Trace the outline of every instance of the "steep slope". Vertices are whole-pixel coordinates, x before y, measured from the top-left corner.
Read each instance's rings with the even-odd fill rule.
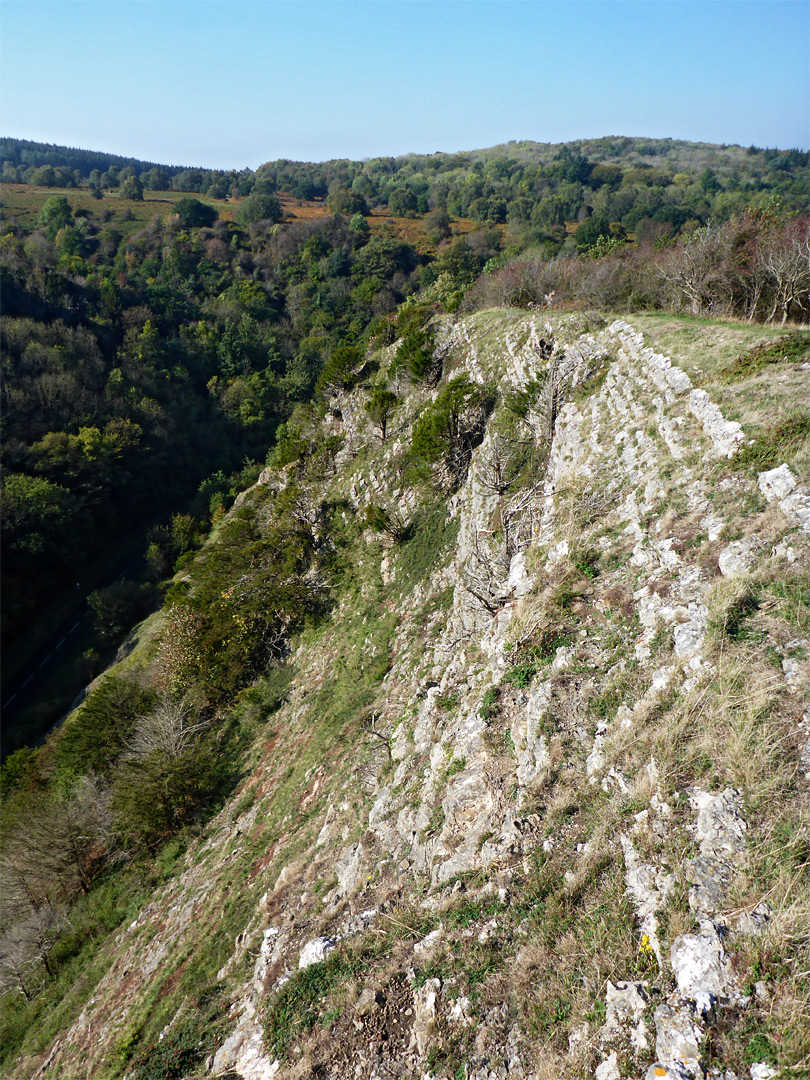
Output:
[[[441,324],[436,347],[444,378],[434,390],[390,373],[397,346],[380,353],[381,372],[402,398],[382,442],[361,389],[337,394],[322,424],[342,441],[329,479],[297,478],[312,519],[328,501],[333,532],[345,527],[344,565],[329,618],[295,638],[288,661],[242,698],[261,725],[238,795],[179,856],[175,874],[107,945],[108,966],[79,1013],[43,1056],[19,1062],[14,1077],[317,1077],[614,1078],[797,1075],[809,1066],[807,835],[810,768],[807,432],[792,414],[807,401],[808,359],[782,361],[772,330],[658,317],[620,321],[495,311]],[[470,387],[437,454],[413,460],[412,435],[451,387]],[[240,505],[256,512],[287,477],[268,471]],[[206,1042],[205,1064],[184,1066],[183,1048]]]

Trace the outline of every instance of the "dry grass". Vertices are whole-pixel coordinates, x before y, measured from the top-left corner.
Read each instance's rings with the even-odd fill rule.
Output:
[[[672,361],[685,369],[698,385],[705,385],[704,381],[714,383],[718,376],[739,356],[760,343],[786,337],[795,332],[796,328],[756,324],[730,319],[722,320],[665,314],[634,315],[632,321],[643,333],[653,348],[671,357]]]
[[[95,218],[108,211],[118,228],[131,232],[149,222],[156,214],[165,215],[179,199],[187,197],[187,193],[169,191],[161,192],[145,190],[143,202],[124,199],[117,189],[113,189],[100,200],[94,199],[87,188],[50,188],[3,183],[0,188],[4,218],[16,220],[26,231],[35,228],[39,214],[47,199],[55,195],[65,195],[74,210],[85,209]],[[400,218],[391,216],[386,206],[374,208],[367,220],[374,235],[390,230],[399,241],[411,243],[424,253],[436,250],[425,235],[421,218]],[[281,193],[279,197],[284,220],[314,221],[331,217],[332,213],[325,200],[305,200]],[[221,220],[232,221],[242,199],[215,199],[203,194],[191,193],[193,197],[217,209]],[[452,238],[463,237],[481,228],[481,222],[460,218],[452,222]],[[123,213],[132,215],[131,220],[124,220]],[[504,226],[493,226],[502,233]]]
[[[65,195],[75,213],[77,209],[87,210],[92,218],[98,218],[106,212],[111,213],[111,221],[124,232],[131,232],[149,222],[157,215],[165,216],[180,199],[187,197],[187,193],[145,191],[143,201],[125,200],[115,188],[101,200],[95,200],[87,189],[49,188],[3,183],[0,187],[0,196],[5,219],[15,219],[26,231],[35,228],[39,214],[46,201],[54,195]],[[236,203],[196,194],[192,197],[215,208],[223,220],[232,220]],[[131,215],[131,220],[124,220],[124,214]]]

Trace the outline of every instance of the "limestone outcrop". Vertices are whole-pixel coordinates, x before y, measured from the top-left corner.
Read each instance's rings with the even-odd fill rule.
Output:
[[[202,1076],[254,1079],[427,1077],[528,1080],[562,1077],[763,1080],[800,1053],[805,1019],[790,966],[806,945],[806,912],[797,911],[809,793],[810,733],[807,612],[810,494],[788,463],[760,472],[735,464],[750,439],[745,420],[732,419],[711,365],[689,371],[648,340],[633,318],[583,327],[572,317],[506,312],[447,319],[438,338],[447,374],[498,387],[499,402],[468,461],[463,481],[449,496],[416,490],[403,465],[411,425],[438,391],[415,387],[395,417],[388,441],[372,445],[360,391],[349,392],[326,421],[344,437],[335,475],[317,492],[357,515],[378,504],[401,513],[424,550],[368,529],[352,563],[353,579],[324,630],[307,632],[291,650],[295,678],[241,792],[189,850],[182,870],[117,938],[120,963],[143,983],[167,970],[203,924],[212,934],[237,885],[249,900],[216,976],[229,989],[229,1029]],[[112,970],[100,979],[91,1005],[31,1075],[74,1077],[77,1046],[97,1070],[130,1012]],[[338,677],[349,657],[385,663],[357,713],[346,720],[328,696],[348,693]],[[325,715],[343,745],[316,733]],[[779,1036],[772,1017],[794,1026]]]

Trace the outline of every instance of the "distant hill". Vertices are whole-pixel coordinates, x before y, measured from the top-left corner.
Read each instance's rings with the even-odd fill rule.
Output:
[[[138,174],[159,167],[171,176],[179,172],[186,166],[175,166],[146,161],[131,157],[77,148],[13,138],[0,138],[0,164],[22,169],[50,166],[78,170],[84,179],[88,179],[92,170],[107,171],[111,168],[133,168]]]

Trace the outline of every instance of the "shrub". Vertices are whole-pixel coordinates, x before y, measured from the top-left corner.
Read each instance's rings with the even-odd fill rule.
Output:
[[[386,440],[388,420],[399,400],[396,394],[383,387],[375,387],[364,404],[365,410],[372,422],[378,426],[382,443]]]
[[[324,365],[317,382],[318,389],[339,391],[349,389],[354,384],[357,372],[363,360],[362,350],[356,345],[341,345],[333,350]]]
[[[442,361],[434,353],[435,339],[433,328],[427,326],[419,329],[414,329],[406,333],[398,347],[392,373],[404,368],[414,381],[434,386],[442,376]]]
[[[282,214],[281,205],[277,197],[273,194],[258,193],[254,192],[246,198],[239,208],[235,216],[237,221],[241,225],[246,225],[261,221],[277,222],[281,220]]]
[[[113,642],[147,614],[155,598],[154,591],[151,587],[127,581],[120,581],[104,589],[94,591],[88,599],[94,614],[94,625],[99,638],[106,642]]]
[[[499,708],[500,688],[496,686],[490,686],[485,692],[482,699],[482,703],[478,711],[478,715],[487,722],[492,719],[499,713]]]
[[[504,674],[503,681],[508,683],[519,689],[527,688],[531,683],[538,670],[536,662],[532,659],[525,659],[513,666]]]
[[[181,223],[185,228],[210,227],[218,217],[216,209],[192,197],[184,197],[174,204],[174,211],[180,218]]]
[[[61,728],[57,743],[55,756],[58,766],[79,773],[95,772],[101,775],[108,774],[119,755],[138,717],[155,707],[156,693],[134,681],[110,675],[86,699],[77,711]]]
[[[465,374],[448,383],[436,399],[423,413],[413,428],[410,454],[413,459],[440,467],[439,486],[448,486],[451,491],[463,481],[473,448],[481,441],[488,416],[494,404],[494,394],[471,382]]]

